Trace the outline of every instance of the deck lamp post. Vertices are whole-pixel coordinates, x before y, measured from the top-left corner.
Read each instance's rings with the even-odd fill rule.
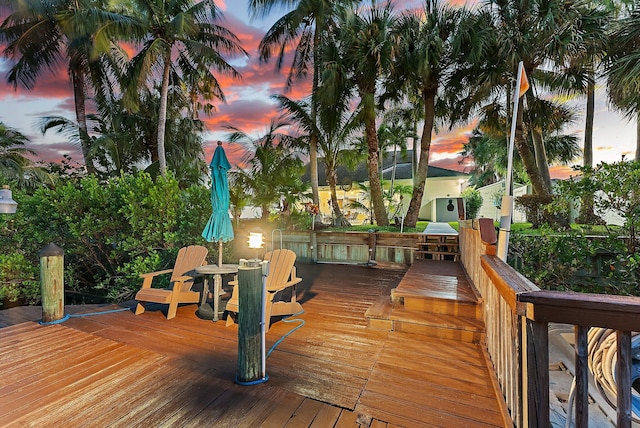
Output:
[[[0,213],[5,214],[12,214],[16,213],[18,205],[16,201],[12,199],[12,193],[8,185],[4,185],[2,189],[0,189]]]
[[[241,259],[238,274],[238,366],[235,382],[247,386],[266,382],[268,378],[266,371],[266,351],[265,347],[266,323],[266,279],[269,268],[269,262],[258,259],[257,255],[260,248],[264,248],[264,235],[260,232],[250,232],[248,239],[248,248],[255,250],[256,255],[254,259],[247,260]]]

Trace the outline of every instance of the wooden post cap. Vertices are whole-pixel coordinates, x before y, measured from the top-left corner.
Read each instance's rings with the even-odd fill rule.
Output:
[[[51,243],[46,246],[39,252],[39,256],[41,257],[58,256],[63,256],[64,254],[64,250],[60,247],[53,243]]]

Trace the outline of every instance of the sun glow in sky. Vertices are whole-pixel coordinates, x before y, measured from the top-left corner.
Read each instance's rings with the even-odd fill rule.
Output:
[[[273,61],[263,65],[258,58],[257,46],[265,32],[283,10],[276,11],[268,18],[257,20],[249,20],[246,0],[216,1],[225,16],[221,24],[238,36],[245,50],[250,54],[249,58],[231,61],[244,78],[235,81],[225,77],[219,77],[227,100],[226,104],[216,103],[216,110],[211,117],[201,116],[206,124],[205,146],[206,160],[210,160],[217,140],[225,140],[229,125],[240,129],[252,136],[259,136],[266,131],[271,120],[279,115],[274,102],[268,96],[282,92],[295,100],[308,94],[310,84],[302,82],[286,92],[287,69],[276,73]],[[23,88],[14,89],[5,83],[10,63],[0,58],[0,121],[26,135],[31,141],[30,147],[38,153],[38,158],[45,161],[59,161],[65,153],[77,161],[82,160],[79,147],[68,142],[65,136],[50,131],[43,136],[39,130],[40,118],[47,116],[63,116],[70,119],[75,119],[72,88],[64,65],[40,77],[33,91],[28,91]],[[608,108],[604,90],[599,90],[596,95],[596,114],[594,140],[595,162],[619,160],[623,154],[632,158],[635,153],[635,123],[630,124]],[[474,126],[473,122],[449,131],[445,126],[434,136],[430,164],[462,171],[466,165],[460,164],[460,152]],[[397,10],[419,7],[423,1],[399,0],[394,2]],[[581,144],[584,125],[584,111],[579,111],[579,120],[574,127]],[[570,172],[570,168],[554,167],[551,174],[556,177],[566,177]],[[242,150],[232,150],[231,162],[239,160]],[[460,6],[465,0],[451,0]],[[1,21],[7,15],[0,12]],[[466,0],[467,5],[477,2]]]

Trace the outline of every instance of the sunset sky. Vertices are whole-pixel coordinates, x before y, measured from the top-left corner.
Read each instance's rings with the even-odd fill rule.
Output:
[[[246,0],[227,0],[216,2],[224,13],[223,25],[236,34],[251,57],[231,62],[244,77],[239,82],[220,77],[227,100],[225,104],[216,103],[216,112],[210,117],[200,116],[205,121],[207,130],[205,147],[206,161],[210,160],[217,140],[224,140],[228,132],[224,127],[229,124],[257,137],[265,132],[270,122],[278,113],[269,96],[276,93],[285,93],[286,70],[276,73],[273,62],[262,65],[258,59],[257,47],[263,35],[279,15],[275,11],[271,17],[261,20],[249,20]],[[38,153],[38,158],[47,161],[58,161],[65,153],[80,162],[82,157],[78,146],[69,144],[63,136],[50,131],[42,137],[38,129],[39,117],[57,115],[74,119],[72,89],[64,66],[58,68],[55,73],[41,76],[32,92],[21,88],[15,90],[6,84],[6,77],[10,64],[4,59],[0,59],[0,122],[25,134],[32,142],[30,147]],[[630,123],[608,109],[604,89],[597,92],[594,144],[595,162],[619,160],[623,154],[633,158],[635,151],[635,123]],[[449,131],[444,129],[434,136],[430,163],[441,167],[462,170],[459,153],[473,126],[472,124]],[[302,85],[285,94],[291,98],[296,99],[308,94],[308,85]],[[396,10],[420,5],[422,1],[408,0],[395,0]],[[241,156],[240,147],[224,145],[232,163]],[[580,120],[575,125],[575,131],[582,145],[582,129],[584,125],[584,113],[580,111]],[[568,176],[568,169],[554,168],[552,174],[558,177]],[[577,100],[576,105],[581,106],[583,101]]]

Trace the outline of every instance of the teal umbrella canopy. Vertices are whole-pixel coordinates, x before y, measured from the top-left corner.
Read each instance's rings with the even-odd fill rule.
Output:
[[[210,242],[226,243],[234,239],[234,234],[231,220],[229,216],[229,212],[230,199],[227,172],[230,168],[230,165],[220,142],[219,142],[210,164],[211,172],[211,195],[212,213],[202,233],[203,238]],[[221,251],[218,259],[221,261]]]

